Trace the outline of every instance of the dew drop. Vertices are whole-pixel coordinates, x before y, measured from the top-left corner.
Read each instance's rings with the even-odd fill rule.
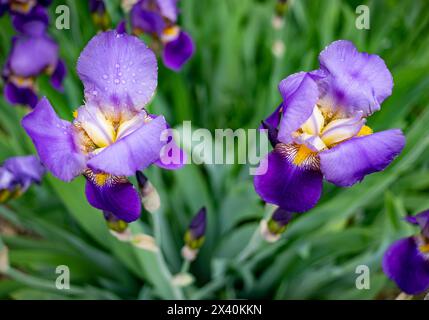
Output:
[[[116,79],[114,80],[115,84],[119,84],[120,82],[120,80],[118,79]]]
[[[105,80],[109,78],[108,77],[107,74],[104,74],[103,76],[103,80],[104,78]]]
[[[124,80],[122,80],[122,84],[125,84],[127,82]]]
[[[121,67],[120,66],[118,63],[114,66],[117,68]]]

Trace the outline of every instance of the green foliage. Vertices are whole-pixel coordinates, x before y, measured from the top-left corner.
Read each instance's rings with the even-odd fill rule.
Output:
[[[384,172],[373,174],[351,188],[342,189],[326,184],[321,202],[311,211],[301,215],[289,225],[281,240],[273,244],[263,243],[251,254],[240,262],[240,256],[253,237],[260,220],[264,215],[264,206],[253,189],[247,165],[188,165],[179,171],[162,172],[157,168],[149,168],[147,175],[160,194],[163,205],[152,223],[149,212],[131,227],[133,231],[153,234],[161,250],[159,254],[137,248],[111,237],[101,213],[85,202],[83,178],[68,184],[48,175],[40,186],[34,186],[22,197],[0,206],[0,222],[14,231],[1,233],[2,242],[8,247],[11,270],[5,277],[0,276],[0,298],[25,299],[150,299],[186,297],[196,298],[355,299],[391,298],[394,286],[383,274],[380,262],[385,249],[394,240],[413,232],[401,219],[406,215],[429,207],[429,125],[429,3],[423,0],[409,1],[392,0],[364,1],[371,10],[370,30],[357,30],[355,24],[357,1],[327,1],[291,0],[280,31],[271,26],[276,4],[275,0],[182,0],[180,23],[192,36],[196,44],[196,54],[180,73],[174,73],[159,62],[159,82],[156,97],[148,108],[155,113],[163,113],[172,125],[179,127],[184,120],[191,120],[194,128],[254,128],[280,103],[277,83],[291,73],[316,68],[318,52],[336,39],[351,39],[360,50],[381,55],[393,74],[395,86],[392,95],[368,122],[375,131],[395,127],[402,128],[407,137],[407,145],[400,157]],[[55,6],[64,3],[71,8],[71,30],[56,30],[52,24],[50,32],[60,45],[61,56],[67,63],[68,73],[63,94],[53,91],[46,78],[38,81],[40,93],[47,96],[61,117],[70,120],[73,110],[83,102],[82,86],[75,71],[77,57],[89,39],[96,33],[85,1],[55,1],[51,7],[51,20],[55,19]],[[180,272],[182,263],[180,254],[184,234],[191,218],[202,205],[207,207],[207,232],[204,244],[189,270],[197,280],[183,291],[171,285],[171,275]],[[26,110],[19,107],[12,107],[0,98],[0,162],[10,156],[33,153],[35,149],[19,124]],[[0,63],[5,61],[13,33],[8,16],[0,17]],[[71,273],[72,291],[55,289],[55,267],[68,264]],[[356,267],[365,264],[371,268],[371,290],[355,289]],[[112,21],[118,22],[123,14],[117,0],[107,2]],[[278,57],[271,52],[274,42],[284,43],[284,56]]]

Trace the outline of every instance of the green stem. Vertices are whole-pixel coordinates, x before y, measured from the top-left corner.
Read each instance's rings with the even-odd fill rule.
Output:
[[[191,296],[191,300],[200,300],[205,298],[214,292],[223,287],[227,283],[228,279],[227,277],[223,277],[211,281],[197,291],[196,293]]]
[[[185,259],[184,260],[182,264],[181,271],[179,272],[184,273],[188,273],[190,266],[191,262]]]
[[[157,261],[161,272],[166,280],[166,282],[170,285],[170,289],[173,295],[174,299],[181,300],[185,298],[183,293],[181,289],[173,284],[172,280],[172,276],[170,271],[167,266],[166,262],[163,256],[161,246],[161,214],[160,210],[158,210],[151,214],[153,218],[153,225],[155,238],[157,245],[159,249],[156,253]]]
[[[244,261],[254,253],[259,247],[262,242],[262,239],[260,234],[259,225],[256,230],[254,232],[248,244],[237,258],[237,262],[239,262],[239,263]]]

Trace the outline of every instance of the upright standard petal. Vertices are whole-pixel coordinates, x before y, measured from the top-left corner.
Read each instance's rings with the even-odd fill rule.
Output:
[[[285,143],[289,143],[293,140],[291,134],[293,132],[299,129],[306,121],[311,116],[319,95],[317,85],[309,73],[301,72],[292,75],[281,81],[279,85],[279,90],[283,98],[283,114],[280,123],[278,139]]]
[[[31,77],[36,76],[43,72],[50,67],[54,68],[57,64],[58,58],[58,46],[53,40],[46,35],[38,36],[23,36],[25,35],[16,37],[9,60],[9,65],[13,74],[23,77]]]
[[[339,186],[350,186],[363,179],[365,175],[382,170],[387,167],[402,150],[405,144],[405,138],[400,129],[392,129],[360,137],[356,137],[341,143],[330,149],[319,153],[321,169],[326,179],[326,180]]]
[[[172,22],[176,22],[178,13],[177,2],[179,0],[156,0],[157,3],[159,8],[162,15],[163,16],[168,19]]]
[[[74,129],[72,124],[59,118],[46,98],[42,98],[33,111],[23,118],[22,125],[32,140],[43,164],[57,177],[62,180],[67,181],[71,180],[82,172],[86,166],[85,161],[85,157],[80,151],[76,144],[73,131]]]
[[[319,171],[297,166],[290,163],[288,159],[276,151],[272,151],[267,157],[262,160],[259,168],[265,168],[268,170],[263,174],[255,175],[254,180],[255,189],[264,201],[277,205],[285,210],[293,212],[304,212],[315,206],[320,197],[322,189],[322,175]]]
[[[164,29],[166,24],[163,18],[160,13],[148,10],[144,8],[141,5],[137,4],[132,7],[130,14],[131,25],[134,32],[138,34],[138,32],[143,32],[151,34],[157,34],[157,35],[161,34]]]
[[[429,288],[429,261],[424,258],[418,250],[417,245],[413,237],[408,237],[410,238],[401,239],[392,244],[386,252],[383,259],[383,270],[388,277],[394,281],[395,281],[399,288],[406,293],[412,295],[419,294],[425,291]]]
[[[325,71],[326,76],[318,81],[321,92],[321,104],[323,108],[328,109],[333,112],[342,111],[344,116],[349,116],[359,111],[363,112],[364,116],[368,116],[380,109],[380,104],[391,94],[393,86],[393,78],[385,63],[379,56],[357,51],[357,50],[351,41],[340,40],[334,42],[322,51],[319,57],[321,69]]]
[[[79,75],[84,85],[85,92],[85,96],[88,101],[96,101],[101,107],[116,106],[132,108],[138,110],[142,109],[149,101],[153,96],[157,83],[157,62],[154,54],[139,38],[125,34],[119,34],[115,30],[97,34],[87,45],[82,52],[78,60],[77,69]]]
[[[137,170],[143,170],[160,158],[161,149],[166,142],[161,139],[164,130],[166,130],[166,123],[164,117],[158,116],[157,118],[143,125],[131,133],[118,140],[111,145],[107,147],[88,161],[88,166],[93,169],[108,173],[113,175],[126,176],[131,176],[135,174]]]
[[[166,43],[163,50],[163,59],[165,66],[175,71],[179,71],[186,62],[190,59],[194,52],[194,44],[191,37],[185,32],[181,31],[176,39],[172,41]]]
[[[85,191],[88,202],[94,207],[98,209],[108,211],[115,215],[117,218],[126,222],[131,222],[136,220],[140,217],[141,209],[141,204],[139,196],[132,184],[128,182],[124,183],[116,183],[112,185],[107,184],[103,186],[98,186],[87,179]]]
[[[429,210],[427,210],[413,216],[408,216],[404,219],[408,222],[412,224],[417,225],[420,227],[421,231],[422,234],[429,239]]]

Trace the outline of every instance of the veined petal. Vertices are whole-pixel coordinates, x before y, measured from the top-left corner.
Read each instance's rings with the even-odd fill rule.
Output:
[[[149,101],[153,96],[157,83],[157,62],[154,53],[147,47],[145,43],[136,37],[126,34],[119,34],[114,30],[101,33],[92,38],[82,52],[78,60],[77,69],[79,76],[84,84],[85,94],[87,101],[95,101],[100,107],[111,107],[112,105],[118,108],[126,108],[136,110],[142,109]]]
[[[278,138],[281,141],[285,143],[290,143],[293,139],[291,134],[298,129],[309,119],[313,112],[314,107],[318,99],[318,89],[315,82],[307,72],[301,72],[292,75],[281,81],[279,85],[279,90],[283,98],[283,114],[280,123]]]
[[[355,117],[351,118],[333,120],[323,129],[322,133],[321,138],[327,146],[329,146],[342,141],[350,138],[358,134],[364,124],[365,120],[361,118],[362,113],[358,111],[358,113]]]
[[[108,211],[115,215],[117,218],[126,222],[131,222],[136,220],[140,217],[141,207],[140,197],[132,184],[128,182],[124,183],[107,184],[101,187],[96,185],[87,179],[85,191],[88,202],[94,207],[98,209]]]
[[[326,180],[339,186],[350,186],[363,179],[365,175],[382,170],[387,167],[402,150],[405,144],[405,138],[400,129],[392,129],[360,137],[355,137],[349,140],[340,143],[331,149],[319,153],[321,169],[326,179]]]
[[[88,166],[93,169],[114,175],[123,176],[133,176],[137,170],[143,170],[158,159],[159,159],[162,146],[167,142],[161,140],[161,136],[166,127],[165,117],[159,116],[151,121],[107,147],[88,161]]]
[[[343,40],[333,42],[320,53],[319,58],[321,69],[325,71],[326,77],[321,78],[318,82],[322,94],[319,102],[325,110],[329,110],[334,113],[340,111],[343,115],[348,116],[352,115],[361,110],[364,116],[368,116],[380,109],[380,105],[387,97],[391,95],[393,84],[393,78],[385,63],[379,56],[357,51],[352,42]]]
[[[46,98],[42,98],[33,111],[23,118],[22,123],[25,130],[32,140],[35,146],[42,163],[57,177],[65,181],[70,181],[84,170],[86,161],[85,157],[80,151],[75,142],[74,133],[74,129],[72,124],[59,118]]]
[[[115,129],[113,126],[112,122],[107,119],[103,113],[98,107],[93,105],[88,104],[81,107],[77,110],[77,116],[76,120],[85,131],[94,143],[99,147],[106,147],[111,144],[112,144],[115,139]]]
[[[419,294],[425,291],[429,288],[429,260],[424,259],[424,258],[418,250],[417,245],[413,237],[408,237],[410,238],[401,239],[392,244],[385,253],[382,264],[384,273],[397,284],[400,289],[406,293],[412,295]]]
[[[322,175],[319,171],[297,166],[290,163],[288,159],[276,151],[272,151],[268,156],[261,161],[260,168],[265,168],[268,170],[263,174],[255,175],[254,180],[255,189],[264,201],[277,205],[285,210],[293,212],[303,212],[308,210],[315,206],[320,197],[322,189]]]
[[[324,126],[324,117],[322,113],[319,108],[315,105],[313,109],[313,113],[311,115],[307,120],[301,127],[302,130],[306,133],[312,135],[316,135],[320,134],[322,129]]]

